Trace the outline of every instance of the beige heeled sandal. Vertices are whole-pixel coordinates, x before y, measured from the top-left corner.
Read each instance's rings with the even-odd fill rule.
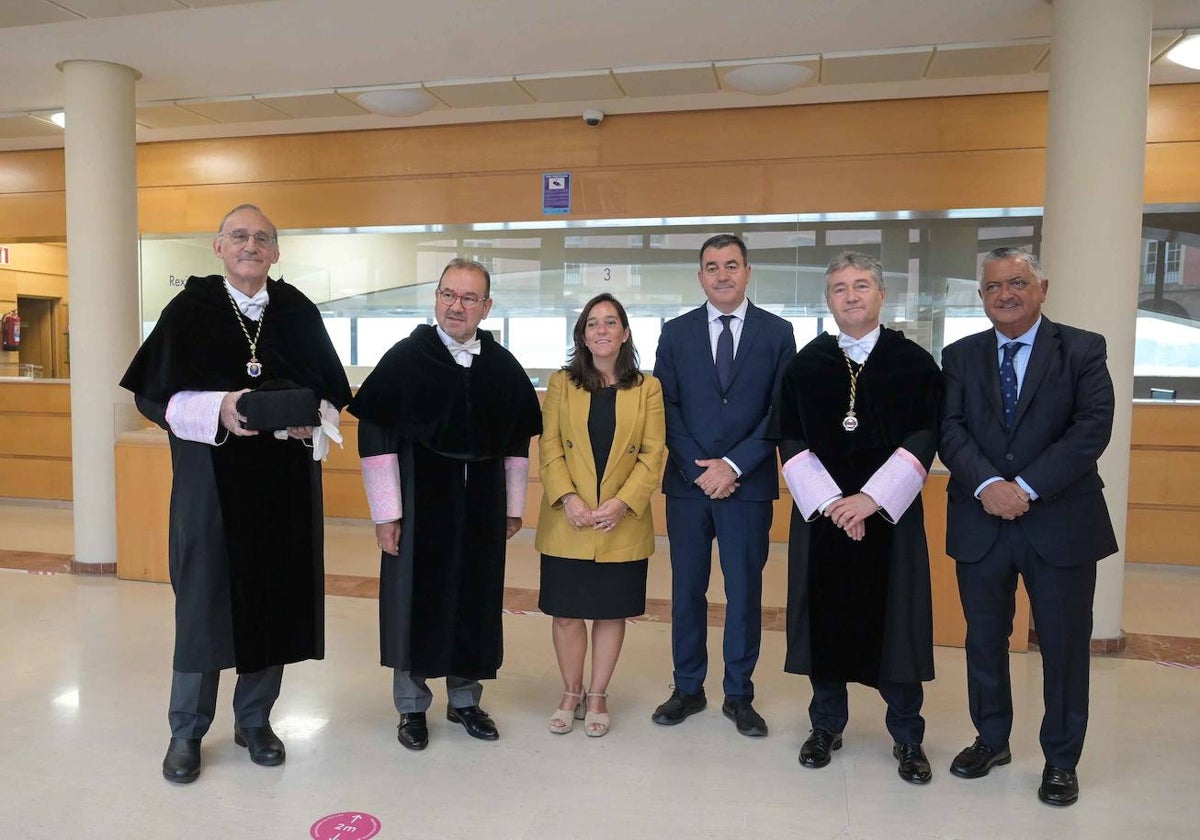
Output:
[[[610,728],[610,715],[606,712],[594,712],[587,709],[584,719],[584,732],[587,737],[597,738],[606,735]],[[586,698],[599,697],[607,700],[609,694],[600,692],[587,692],[585,696],[585,705]]]
[[[570,709],[558,708],[550,717],[548,723],[548,730],[554,734],[569,734],[573,729],[575,720],[584,720],[586,708],[586,694],[583,690],[579,692],[563,691],[564,696],[578,698],[577,704]]]

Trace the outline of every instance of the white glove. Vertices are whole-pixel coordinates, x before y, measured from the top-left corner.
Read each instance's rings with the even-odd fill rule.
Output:
[[[329,449],[329,440],[333,440],[341,447],[343,443],[343,438],[339,430],[340,418],[340,412],[327,400],[322,399],[319,408],[320,425],[314,427],[312,441],[313,445],[312,450],[313,461],[326,461]]]

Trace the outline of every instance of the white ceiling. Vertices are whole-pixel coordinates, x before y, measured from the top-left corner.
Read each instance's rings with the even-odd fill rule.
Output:
[[[45,119],[63,104],[63,81],[56,63],[77,58],[125,63],[142,73],[137,86],[139,141],[537,118],[580,114],[586,106],[614,114],[1047,89],[1051,8],[1047,0],[744,0],[732,4],[687,0],[474,0],[38,0],[0,0],[0,150],[62,146],[62,131]],[[815,77],[804,87],[775,96],[754,96],[723,89],[724,73],[742,63],[782,57],[811,68]],[[439,100],[436,109],[412,118],[387,118],[368,113],[355,102],[355,93],[367,88],[421,85]],[[1193,0],[1154,0],[1154,59],[1190,29],[1200,32],[1200,4]],[[1156,59],[1151,83],[1200,82],[1200,74]]]

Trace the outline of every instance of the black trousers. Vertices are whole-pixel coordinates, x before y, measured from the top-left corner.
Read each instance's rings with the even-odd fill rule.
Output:
[[[1028,593],[1042,657],[1044,706],[1040,740],[1047,764],[1074,770],[1079,760],[1087,727],[1092,609],[1096,578],[1096,563],[1068,566],[1051,565],[1036,553],[1017,521],[1004,521],[995,544],[978,563],[957,563],[957,578],[967,624],[966,649],[969,710],[980,739],[996,750],[1008,744],[1013,718],[1008,643],[1012,631],[1017,575],[1022,575]]]
[[[926,723],[920,713],[923,703],[923,686],[921,682],[884,682],[880,683],[878,689],[887,706],[885,721],[888,731],[897,743],[921,744],[923,740]],[[849,720],[847,683],[810,677],[813,693],[809,708],[810,720],[813,728],[821,728],[834,733],[842,733]]]

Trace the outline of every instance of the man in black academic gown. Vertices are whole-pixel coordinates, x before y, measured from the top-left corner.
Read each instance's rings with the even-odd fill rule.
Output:
[[[172,782],[192,782],[200,773],[200,742],[214,718],[220,669],[237,668],[238,678],[234,694],[235,739],[259,765],[279,765],[285,758],[284,745],[270,728],[269,715],[279,692],[284,664],[323,657],[323,528],[320,461],[312,455],[328,446],[327,435],[337,436],[338,411],[350,401],[346,376],[315,306],[297,289],[267,276],[279,256],[276,228],[256,206],[240,204],[222,219],[212,246],[225,267],[225,276],[190,277],[182,291],[168,304],[120,383],[135,394],[139,411],[168,431],[173,465],[168,564],[176,600],[176,634],[169,718],[172,735],[162,774]],[[237,399],[266,383],[269,388],[293,384],[313,391],[312,420],[274,433],[247,430]]]
[[[448,697],[447,719],[460,724],[475,738],[492,741],[499,737],[495,724],[479,705],[482,689],[479,680],[494,678],[502,660],[502,614],[506,541],[520,529],[523,515],[530,439],[541,432],[540,407],[529,379],[518,361],[485,330],[476,329],[492,308],[489,273],[480,263],[455,258],[444,269],[434,293],[436,326],[422,325],[388,351],[360,388],[350,409],[359,419],[359,447],[364,481],[381,555],[380,598],[381,664],[393,668],[393,699],[400,716],[398,739],[407,749],[422,750],[428,743],[426,712],[433,700],[426,679],[446,676]]]
[[[800,751],[800,764],[817,769],[828,764],[848,721],[848,681],[876,687],[887,704],[886,722],[901,778],[916,785],[929,782],[932,770],[923,751],[922,682],[933,678],[932,611],[928,558],[920,493],[936,449],[942,377],[930,354],[899,332],[881,327],[880,314],[886,295],[880,262],[867,255],[847,251],[831,261],[826,272],[826,300],[841,335],[823,334],[802,348],[786,369],[771,424],[771,436],[779,439],[784,476],[796,505],[792,512],[789,552],[787,672],[809,675],[814,693],[809,709],[812,731]]]

